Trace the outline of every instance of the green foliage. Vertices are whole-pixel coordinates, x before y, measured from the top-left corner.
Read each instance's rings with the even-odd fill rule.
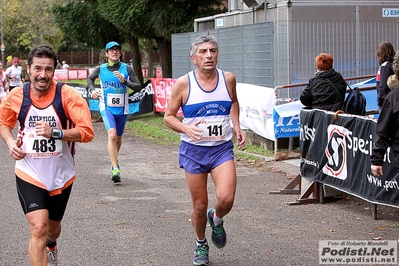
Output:
[[[103,48],[105,43],[109,42],[111,39],[120,42],[125,39],[121,36],[117,27],[115,27],[113,23],[107,20],[101,15],[97,1],[78,1],[76,2],[72,2],[65,5],[54,5],[52,11],[55,17],[55,22],[62,31],[66,33],[66,38],[75,43],[86,43],[87,46],[97,48]]]
[[[23,52],[29,50],[33,47],[40,44],[50,44],[57,50],[59,42],[55,42],[61,38],[62,38],[63,34],[54,24],[53,16],[51,12],[51,5],[59,3],[63,3],[63,0],[42,0],[39,5],[36,1],[24,0],[18,0],[8,1],[2,0],[2,7],[4,38],[6,48],[6,52],[10,52],[16,49]]]
[[[173,33],[189,32],[193,31],[194,19],[213,15],[227,11],[226,9],[214,8],[221,5],[222,1],[218,0],[160,0],[158,1],[152,1],[151,12],[151,17],[152,25],[157,35],[161,36],[169,40]]]

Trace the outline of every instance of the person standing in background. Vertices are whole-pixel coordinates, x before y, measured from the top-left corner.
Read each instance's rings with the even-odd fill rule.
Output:
[[[317,70],[314,77],[310,79],[306,87],[300,96],[300,100],[303,105],[307,107],[320,109],[335,112],[339,110],[345,110],[345,106],[344,101],[347,84],[341,74],[333,69],[333,58],[331,54],[321,53],[315,59],[316,66]]]
[[[388,148],[390,147],[396,161],[394,161],[396,168],[399,168],[399,126],[398,128],[399,120],[399,91],[397,88],[393,88],[393,90],[385,96],[377,123],[376,130],[376,139],[372,149],[370,163],[371,161],[371,169],[374,176],[383,176],[383,165]],[[394,57],[393,62],[393,69],[396,77],[399,77],[399,52],[397,52]]]
[[[391,91],[387,84],[387,81],[390,76],[394,74],[392,65],[393,59],[395,55],[395,51],[392,44],[386,41],[384,41],[379,44],[376,54],[378,60],[379,68],[377,72],[376,79],[377,102],[380,112],[382,107],[385,96]]]
[[[120,60],[121,56],[121,46],[116,42],[112,41],[107,44],[105,48],[105,52],[108,62],[96,67],[87,79],[88,89],[93,99],[99,99],[100,103],[100,113],[108,135],[108,151],[111,162],[111,180],[114,182],[121,182],[120,167],[118,157],[119,152],[122,145],[122,137],[127,119],[128,111],[128,96],[133,92],[137,92],[141,90],[141,86],[132,67]],[[94,87],[95,79],[100,78],[101,89],[97,90]]]
[[[69,65],[65,62],[67,61],[62,61],[62,69],[68,69],[69,67]]]
[[[10,67],[9,66],[5,72],[6,76],[7,84],[10,92],[13,88],[22,86],[25,80],[26,79],[22,78],[22,68],[23,67],[19,66],[19,58],[15,57],[12,60],[12,64]]]
[[[3,66],[1,62],[0,63],[0,104],[7,95],[8,93],[8,91],[6,79],[6,75],[3,70]]]
[[[191,219],[196,237],[193,265],[209,265],[209,248],[205,233],[207,220],[212,228],[211,238],[214,245],[218,248],[222,248],[226,245],[227,237],[224,227],[223,218],[232,210],[236,189],[236,170],[234,162],[234,145],[232,139],[234,134],[237,139],[239,148],[246,144],[246,137],[240,127],[239,116],[239,105],[236,92],[236,80],[234,74],[220,70],[216,67],[218,62],[218,43],[214,37],[205,35],[197,37],[190,47],[190,57],[196,69],[181,77],[174,84],[164,117],[164,121],[166,125],[177,132],[181,133],[181,140],[179,152],[179,166],[184,169],[187,184],[190,192],[192,205]],[[208,173],[210,173],[216,188],[216,201],[214,207],[208,209],[208,200],[207,185]],[[183,121],[177,118],[177,113],[181,106],[184,117]]]
[[[55,71],[57,55],[50,46],[42,45],[34,48],[30,51],[28,59],[28,69],[30,81],[22,87],[14,88],[0,106],[0,136],[8,147],[11,156],[15,161],[15,171],[16,185],[21,206],[29,225],[30,235],[28,251],[29,250],[30,265],[44,266],[45,265],[58,266],[58,257],[57,240],[61,233],[61,224],[67,205],[73,184],[76,179],[75,166],[75,142],[90,142],[94,136],[94,131],[91,119],[91,114],[86,100],[70,86],[57,82],[53,79]],[[18,123],[18,133],[15,140],[12,131]]]
[[[57,64],[56,69],[62,69],[62,66],[59,60],[57,60]]]

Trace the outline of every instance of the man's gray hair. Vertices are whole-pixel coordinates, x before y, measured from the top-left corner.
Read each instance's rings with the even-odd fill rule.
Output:
[[[218,45],[217,41],[215,37],[211,35],[204,35],[197,37],[194,41],[190,46],[190,56],[194,56],[195,55],[197,50],[197,46],[200,44],[209,42],[214,44],[217,50],[218,50]]]

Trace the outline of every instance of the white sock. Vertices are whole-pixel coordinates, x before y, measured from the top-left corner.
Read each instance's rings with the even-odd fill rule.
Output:
[[[214,212],[213,219],[213,221],[215,225],[216,226],[220,225],[223,221],[221,217],[220,219],[216,214],[216,212]]]
[[[207,242],[206,238],[205,238],[202,240],[198,240],[198,238],[196,239],[198,244],[206,244]]]

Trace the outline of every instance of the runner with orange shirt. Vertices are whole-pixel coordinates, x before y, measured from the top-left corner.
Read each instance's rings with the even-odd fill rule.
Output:
[[[61,223],[76,176],[74,160],[75,148],[75,142],[88,142],[92,140],[94,135],[90,111],[86,101],[74,89],[67,85],[55,82],[53,78],[57,63],[57,55],[51,47],[44,45],[32,48],[28,60],[28,69],[30,81],[22,87],[14,88],[0,106],[0,136],[7,145],[11,156],[16,162],[15,166],[16,184],[21,205],[24,212],[30,228],[29,255],[31,265],[58,265],[56,241],[61,234]],[[18,134],[15,140],[12,134],[12,130],[18,122]]]

